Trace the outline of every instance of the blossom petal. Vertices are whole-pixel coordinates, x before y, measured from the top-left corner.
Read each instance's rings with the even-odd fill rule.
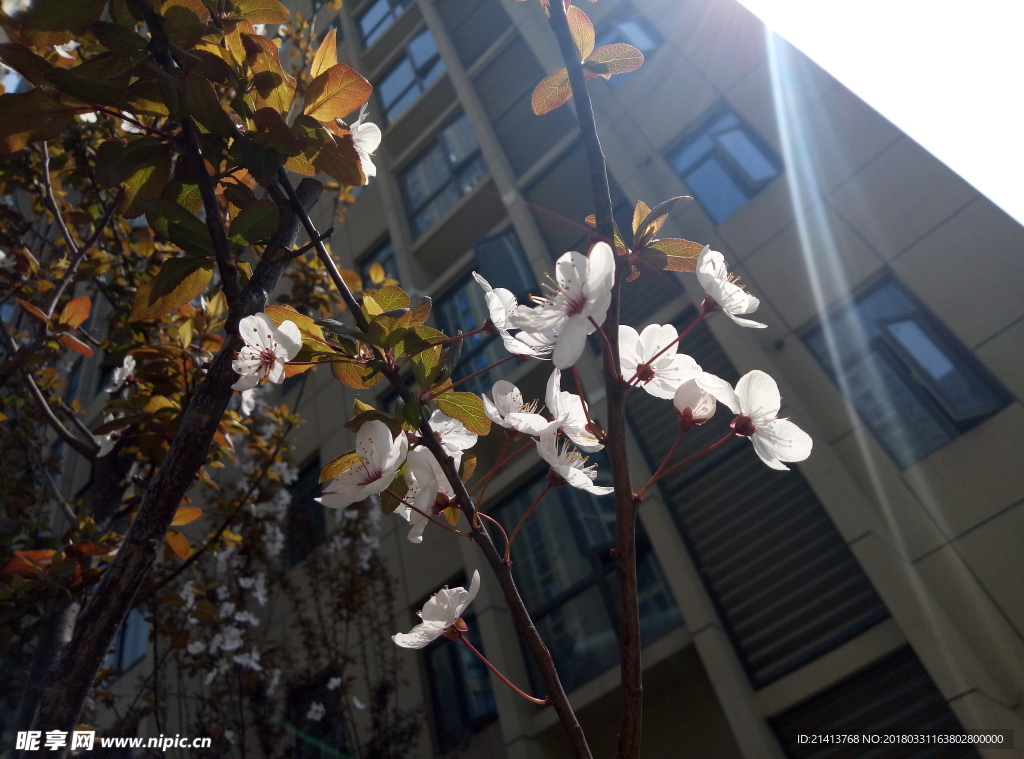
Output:
[[[753,370],[742,377],[736,385],[735,392],[739,400],[742,413],[750,417],[757,426],[775,418],[778,414],[781,404],[781,398],[776,381],[768,374],[760,370]]]
[[[555,265],[557,282],[560,288],[568,294],[573,295],[584,293],[584,284],[586,280],[589,264],[587,256],[575,251],[569,251],[558,258]]]
[[[259,382],[259,374],[251,373],[241,374],[241,377],[232,385],[232,389],[243,391],[254,388]],[[236,373],[239,369],[235,369]]]
[[[730,409],[733,413],[738,414],[742,413],[740,400],[730,383],[725,380],[707,372],[703,372],[695,378],[696,384]]]
[[[748,319],[740,318],[727,310],[723,311],[732,321],[741,326],[749,328],[767,328],[767,325],[763,323]]]
[[[493,291],[492,287],[487,280],[475,271],[474,270],[471,274],[474,279],[481,287],[485,293],[489,293]]]
[[[357,432],[356,447],[355,451],[365,464],[375,469],[383,469],[385,460],[391,450],[393,443],[393,438],[390,430],[382,421],[372,420],[363,424]]]
[[[260,346],[262,349],[272,351],[275,346],[274,334],[278,331],[272,319],[266,314],[261,312],[253,316],[254,321],[251,326],[258,340],[255,344]]]
[[[424,622],[417,625],[408,633],[399,633],[392,636],[393,641],[400,647],[420,650],[444,633],[444,626]]]
[[[623,378],[629,379],[635,374],[637,365],[643,361],[643,354],[640,334],[632,326],[623,324],[619,328],[619,334],[618,338],[620,358],[620,367]]]
[[[520,432],[534,437],[556,429],[561,425],[561,420],[556,419],[551,422],[540,414],[521,412],[510,413],[506,418],[508,424],[502,426],[508,426]]]
[[[588,262],[586,282],[582,292],[587,296],[588,300],[593,302],[595,311],[600,310],[603,318],[603,311],[607,311],[607,303],[602,308],[600,304],[605,300],[610,301],[610,293],[614,279],[615,267],[615,256],[610,246],[604,242],[598,242],[591,249]]]
[[[758,456],[771,468],[785,470],[789,468],[778,462],[799,462],[808,458],[812,450],[813,444],[812,438],[803,430],[788,419],[775,419],[757,427],[756,432],[751,437],[751,441]]]
[[[474,570],[469,590],[464,599],[456,608],[456,617],[461,616],[462,613],[476,597],[479,591],[481,583],[480,574],[478,570]]]
[[[676,328],[670,324],[661,325],[655,324],[647,325],[639,336],[641,347],[639,351],[643,362],[649,361],[669,344],[676,340],[679,334]],[[674,344],[673,347],[666,351],[663,356],[676,353],[677,348]]]
[[[275,337],[277,341],[285,351],[287,356],[286,360],[292,360],[302,348],[302,340],[300,332],[296,324],[290,320],[282,321],[280,326],[276,328],[276,333]]]
[[[590,325],[586,319],[579,316],[569,318],[565,323],[559,336],[553,352],[552,359],[555,366],[560,369],[566,369],[574,365],[583,352]]]

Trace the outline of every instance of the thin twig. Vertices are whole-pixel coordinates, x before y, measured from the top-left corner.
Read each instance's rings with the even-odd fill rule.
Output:
[[[480,652],[470,643],[463,632],[457,630],[459,641],[468,647],[470,651],[474,654],[504,683],[513,691],[526,700],[536,705],[544,706],[550,703],[550,698],[539,699],[529,695],[516,686],[502,673]]]
[[[503,556],[503,560],[508,564],[511,547],[517,535],[524,525],[526,521],[536,507],[552,486],[549,482],[541,492],[534,500],[520,519],[512,533],[507,540]]]
[[[651,482],[646,485],[644,491],[659,480],[664,478],[673,472],[701,457],[715,450],[733,438],[739,437],[736,433],[731,431],[731,432],[707,448],[666,469],[656,478],[652,478]]]
[[[676,437],[670,449],[659,467],[641,490],[636,495],[636,500],[642,500],[649,488],[656,482],[663,471],[674,454],[680,442],[685,431],[684,425],[680,424]]]
[[[399,501],[413,511],[424,517],[429,521],[447,530],[448,531],[461,537],[472,538],[471,534],[459,530],[446,523],[436,519],[389,489],[387,489],[383,492]]]

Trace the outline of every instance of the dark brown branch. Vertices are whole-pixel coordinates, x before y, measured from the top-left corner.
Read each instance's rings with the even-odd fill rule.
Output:
[[[264,310],[269,293],[275,288],[289,260],[289,251],[293,247],[300,220],[289,205],[281,208],[279,228],[255,270],[252,279],[232,305],[225,328],[228,337],[195,392],[161,466],[147,488],[123,544],[103,576],[102,581],[81,616],[73,638],[49,680],[34,721],[37,730],[73,730],[96,675],[120,625],[129,612],[161,546],[174,515],[200,467],[205,463],[207,452],[230,399],[236,375],[231,366],[235,353],[243,344],[236,331],[241,318]],[[299,185],[296,201],[303,213],[315,203],[323,188],[316,180],[306,179]],[[55,755],[66,756],[65,749]]]
[[[610,354],[604,362],[607,419],[606,444],[615,491],[616,513],[616,568],[620,633],[622,708],[617,750],[617,759],[636,759],[640,751],[642,715],[642,671],[636,555],[636,524],[637,504],[633,501],[626,447],[625,400],[625,384],[619,376],[618,334],[620,319],[620,300],[625,268],[617,256],[617,263],[611,301],[602,329],[607,341],[605,351]],[[613,238],[612,207],[606,166],[598,135],[595,117],[578,51],[571,34],[563,5],[556,0],[549,4],[551,25],[567,68],[583,144],[591,176],[598,233],[615,249]]]
[[[573,756],[577,759],[590,759],[591,753],[585,737],[561,684],[553,661],[516,587],[510,566],[506,564],[476,515],[476,510],[452,459],[444,450],[428,422],[429,414],[424,414],[419,428],[422,442],[437,460],[454,491],[455,498],[472,526],[472,534],[497,578],[516,625],[529,647],[547,688],[549,699],[568,735]],[[317,243],[316,250],[359,328],[364,331],[369,328],[369,323],[323,244]],[[405,404],[419,404],[393,367],[387,366],[383,373]],[[296,209],[297,198],[286,173],[282,169],[278,174],[279,182]],[[311,240],[316,240],[319,235],[308,215],[300,211],[301,222]]]

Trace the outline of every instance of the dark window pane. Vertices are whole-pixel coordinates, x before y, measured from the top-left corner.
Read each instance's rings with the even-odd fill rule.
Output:
[[[378,84],[378,91],[385,109],[392,117],[395,102],[405,93],[408,88],[415,84],[415,73],[412,65],[408,59],[404,59],[391,70]]]
[[[409,0],[377,0],[359,19],[359,24],[366,47],[370,47],[394,22],[409,3]]]
[[[382,79],[378,84],[378,92],[387,120],[392,121],[418,100],[420,96],[445,70],[434,41],[429,31],[425,29],[414,37],[406,47],[404,57]]]
[[[316,546],[325,539],[326,527],[324,507],[314,499],[320,492],[319,476],[322,466],[318,455],[302,469],[297,479],[290,487],[292,498],[288,511],[287,547],[289,567],[297,565]]]
[[[424,30],[416,35],[406,48],[408,57],[418,70],[429,64],[438,56],[438,50],[430,33],[428,30]]]
[[[716,159],[708,159],[687,174],[683,178],[693,193],[703,205],[715,223],[721,223],[748,202],[748,196]]]

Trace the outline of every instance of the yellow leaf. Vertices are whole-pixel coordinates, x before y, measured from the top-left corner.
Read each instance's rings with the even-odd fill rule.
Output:
[[[324,38],[316,53],[311,66],[310,75],[313,80],[329,69],[338,63],[337,56],[337,48],[336,29],[331,29]]]
[[[199,518],[203,513],[202,509],[192,506],[183,506],[178,508],[171,523],[171,526],[181,526],[189,524]]]
[[[594,50],[595,42],[595,32],[593,24],[584,12],[576,6],[569,6],[566,10],[566,14],[569,28],[579,53],[581,62],[587,60]]]
[[[371,281],[378,286],[382,285],[386,279],[386,273],[382,265],[378,262],[374,262],[369,268],[369,273]]]
[[[352,467],[357,466],[361,464],[361,460],[354,450],[352,450],[336,458],[323,467],[318,481],[321,482],[335,478]]]
[[[637,201],[634,211],[632,223],[632,230],[635,236],[638,229],[643,220],[647,217],[650,212],[650,208],[642,201]]]
[[[203,292],[212,278],[212,266],[201,266],[182,279],[175,287],[165,294],[154,298],[153,289],[157,281],[156,277],[140,286],[136,293],[129,321],[135,321],[155,319],[165,315],[191,300]]]
[[[640,258],[648,263],[656,269],[684,272],[694,272],[696,267],[696,262],[704,246],[698,243],[676,238],[665,238],[655,241],[638,253]]]
[[[251,94],[256,109],[270,107],[282,114],[288,113],[295,88],[295,80],[281,67],[279,50],[274,42],[258,35],[243,33],[241,37],[246,56],[252,75],[253,88]]]
[[[187,539],[179,532],[171,530],[166,533],[165,538],[166,543],[175,554],[183,559],[188,559],[192,551]]]
[[[444,413],[463,424],[469,432],[479,435],[485,435],[490,432],[491,424],[490,419],[486,416],[481,398],[472,393],[460,392],[446,392],[436,397],[437,406]]]
[[[321,122],[326,122],[344,118],[364,104],[368,99],[373,89],[369,82],[357,72],[343,64],[335,64],[311,81],[306,91],[304,113]]]

